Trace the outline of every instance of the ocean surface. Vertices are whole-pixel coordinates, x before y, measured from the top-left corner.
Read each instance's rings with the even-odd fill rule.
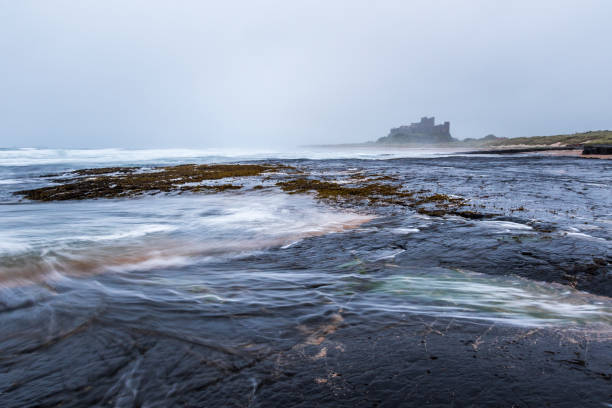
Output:
[[[403,322],[459,322],[470,327],[498,327],[512,331],[548,330],[553,333],[578,333],[609,348],[599,358],[609,371],[612,322],[610,267],[612,260],[612,165],[610,161],[536,155],[468,156],[447,150],[305,150],[294,152],[183,150],[96,150],[0,149],[0,406],[264,406],[281,404],[279,393],[264,396],[266,389],[283,381],[269,373],[290,350],[310,362],[331,351],[320,347],[328,335],[342,336],[342,329],[373,333]],[[320,202],[310,195],[285,194],[279,189],[208,194],[157,195],[140,198],[31,203],[12,192],[51,184],[47,176],[90,167],[171,165],[185,163],[260,162],[273,161],[333,176],[357,170],[399,177],[413,189],[428,188],[439,193],[460,195],[497,216],[484,220],[469,220],[457,216],[429,217],[405,208],[339,207]],[[577,271],[583,279],[575,286],[563,277]],[[312,387],[333,382],[331,377],[320,380],[313,373]],[[290,396],[300,382],[283,389]],[[312,356],[303,350],[319,347]]]

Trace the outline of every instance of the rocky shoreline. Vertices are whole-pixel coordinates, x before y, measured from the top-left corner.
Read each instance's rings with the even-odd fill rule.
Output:
[[[474,150],[461,153],[464,154],[484,154],[505,155],[525,153],[538,153],[560,155],[588,158],[597,158],[608,159],[612,158],[612,146],[606,145],[588,145],[584,146],[540,146],[536,147],[512,146],[508,146],[508,148]]]
[[[482,203],[489,195],[468,196],[439,188],[440,184],[434,178],[429,188],[422,184],[413,185],[407,177],[391,172],[376,172],[357,167],[341,172],[331,169],[323,170],[304,165],[291,165],[276,163],[240,164],[183,165],[150,168],[122,167],[83,169],[67,173],[42,176],[53,185],[34,189],[18,191],[13,194],[35,201],[54,201],[123,198],[162,194],[176,195],[187,194],[211,194],[231,191],[235,194],[279,189],[288,194],[310,194],[326,204],[377,215],[406,211],[433,218],[458,217],[467,220],[492,220],[496,222],[520,222],[540,235],[543,243],[551,239],[557,228],[550,224],[516,217],[527,210],[524,205],[503,208]],[[593,255],[593,259],[566,260],[564,256],[555,257],[552,269],[537,265],[542,254],[538,255],[539,240],[521,252],[520,258],[490,249],[487,258],[502,257],[505,268],[484,262],[482,272],[501,274],[516,261],[523,266],[533,262],[539,279],[560,283],[599,294],[611,295],[612,288],[606,274],[612,258]],[[438,254],[438,262],[464,267],[474,267]],[[518,265],[514,272],[529,278],[534,273]],[[512,237],[519,245],[524,238],[532,241],[533,237],[517,235]]]
[[[560,151],[577,150],[581,150],[582,147],[554,146],[522,147],[524,146],[518,147],[509,146],[506,148],[492,149],[484,148],[481,150],[475,150],[464,152],[462,154],[509,154],[530,153],[534,153],[552,151]]]
[[[156,194],[209,193],[243,189],[254,190],[276,187],[287,193],[294,194],[300,193],[304,194],[313,193],[317,199],[340,205],[365,205],[369,207],[379,205],[396,205],[415,209],[418,213],[434,216],[454,215],[472,219],[480,219],[500,215],[478,212],[465,198],[432,192],[426,189],[408,190],[400,179],[386,175],[381,176],[369,175],[356,171],[341,179],[332,179],[326,175],[314,175],[306,169],[276,164],[265,163],[261,164],[222,164],[202,165],[188,164],[176,166],[149,168],[125,167],[83,169],[60,175],[44,175],[54,185],[28,190],[18,191],[14,194],[30,200],[41,201],[55,201],[109,198],[122,198]]]
[[[59,215],[53,209],[87,208],[93,218],[104,205],[123,212],[133,203],[138,209],[163,207],[167,201],[192,202],[194,219],[213,213],[233,217],[229,204],[242,200],[249,208],[263,198],[296,199],[329,210],[328,206],[374,215],[366,224],[338,233],[322,233],[282,246],[274,244],[269,250],[181,266],[122,270],[14,288],[16,303],[3,316],[25,340],[16,341],[10,333],[4,340],[4,369],[8,378],[0,393],[0,402],[7,406],[151,405],[220,406],[275,406],[290,405],[348,407],[396,406],[512,406],[599,407],[609,399],[611,341],[607,308],[612,289],[605,224],[599,220],[610,211],[606,199],[607,162],[504,155],[380,160],[273,160],[228,164],[91,168],[43,175],[30,189],[13,192],[28,202],[16,207],[43,210],[49,218]],[[139,385],[120,401],[110,390],[127,379]],[[50,294],[40,301],[24,299],[23,293],[39,287]],[[31,311],[32,304],[54,312],[55,320]],[[99,260],[110,267],[118,254],[113,251]],[[214,207],[199,195],[222,202],[224,207]],[[163,249],[176,256],[174,248],[163,240]],[[73,376],[70,367],[82,367],[83,375]],[[189,242],[202,240],[205,233],[189,236]],[[168,293],[179,293],[175,301],[167,302]],[[279,216],[291,218],[292,206]],[[54,388],[42,386],[52,377]],[[554,320],[564,313],[570,320]],[[31,327],[42,327],[40,337]],[[63,303],[76,297],[81,303]],[[228,240],[213,244],[227,247]]]

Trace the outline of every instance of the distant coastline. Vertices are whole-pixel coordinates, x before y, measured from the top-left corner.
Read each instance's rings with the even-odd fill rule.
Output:
[[[391,129],[388,135],[377,140],[361,143],[331,144],[308,145],[307,147],[318,148],[394,148],[402,149],[411,148],[417,149],[428,148],[453,149],[465,149],[465,154],[506,154],[550,152],[555,151],[557,155],[568,155],[575,156],[580,155],[594,157],[612,157],[612,130],[601,130],[580,132],[571,134],[562,134],[546,136],[534,136],[510,138],[496,136],[492,134],[479,138],[470,138],[459,140],[452,138],[449,131],[450,123],[446,122],[442,125],[435,125],[434,118],[423,117],[420,122],[409,125]]]

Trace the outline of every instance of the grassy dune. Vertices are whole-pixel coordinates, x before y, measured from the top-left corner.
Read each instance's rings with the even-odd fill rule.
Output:
[[[582,145],[595,144],[612,144],[612,131],[605,130],[603,131],[592,131],[580,133],[548,136],[538,136],[514,138],[490,140],[479,140],[480,144],[486,146],[499,146],[522,145],[551,145],[555,144],[564,145],[571,145],[578,144]]]

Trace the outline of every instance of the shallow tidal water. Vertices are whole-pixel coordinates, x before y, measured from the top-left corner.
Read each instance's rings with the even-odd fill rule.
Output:
[[[609,390],[612,367],[612,166],[608,160],[526,155],[502,157],[464,156],[450,152],[360,152],[285,154],[178,151],[67,151],[3,150],[0,159],[0,406],[234,406],[323,405],[328,406],[425,405],[508,405],[601,406],[612,401]],[[395,176],[411,188],[461,196],[492,217],[482,220],[421,215],[408,208],[330,205],[307,195],[289,195],[276,188],[213,194],[157,195],[138,198],[38,203],[19,200],[12,192],[50,183],[39,176],[98,166],[260,161],[269,159],[341,180],[358,170],[369,174]]]

